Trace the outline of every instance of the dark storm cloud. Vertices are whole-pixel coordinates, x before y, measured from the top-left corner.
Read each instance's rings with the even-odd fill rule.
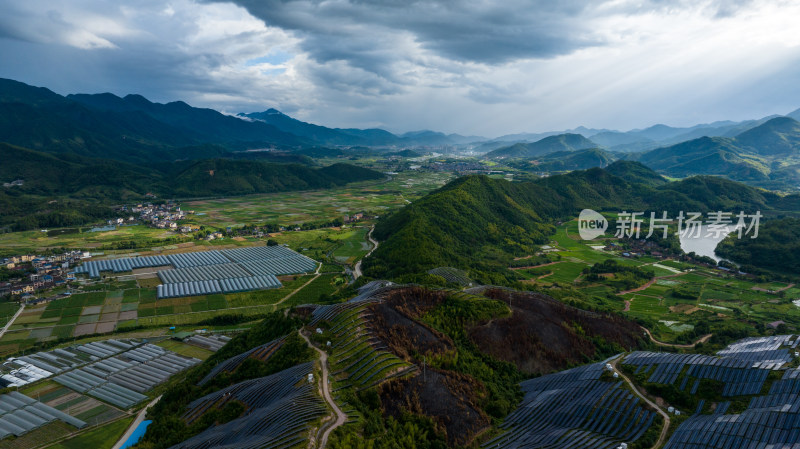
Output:
[[[403,55],[405,41],[411,41],[439,56],[460,61],[491,64],[498,64],[525,58],[548,58],[568,53],[580,48],[603,44],[580,17],[585,9],[585,2],[565,1],[523,1],[513,0],[498,2],[474,1],[374,1],[342,0],[332,1],[312,0],[292,1],[270,0],[234,0],[235,4],[240,5],[269,25],[297,32],[304,39],[302,48],[318,61],[347,60],[354,65],[378,72],[381,65]]]

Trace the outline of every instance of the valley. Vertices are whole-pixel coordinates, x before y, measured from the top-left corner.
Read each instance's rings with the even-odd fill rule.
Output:
[[[178,102],[160,104],[135,96],[57,94],[6,80],[0,81],[0,103],[16,117],[36,118],[9,138],[9,114],[0,149],[11,162],[0,169],[4,185],[0,198],[10,213],[1,218],[0,325],[0,394],[16,408],[0,407],[0,448],[120,447],[131,434],[137,449],[247,447],[352,449],[521,447],[686,448],[737,437],[746,428],[758,433],[757,442],[779,445],[791,440],[784,425],[761,423],[762,415],[783,423],[797,415],[784,393],[796,390],[800,311],[797,247],[800,197],[791,174],[800,133],[794,117],[779,117],[681,129],[661,126],[625,132],[583,129],[489,139],[428,131],[396,134],[380,129],[327,128],[298,120],[275,110],[232,116]],[[683,211],[745,213],[762,217],[758,238],[724,237],[716,249],[692,250],[677,236]],[[645,238],[614,234],[624,212],[665,213],[667,234]],[[592,208],[609,226],[604,234],[584,241],[578,214]],[[714,427],[718,419],[745,423],[723,429]]]

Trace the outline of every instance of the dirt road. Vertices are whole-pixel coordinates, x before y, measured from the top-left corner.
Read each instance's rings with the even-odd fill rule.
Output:
[[[610,362],[615,371],[619,374],[620,378],[624,380],[635,394],[647,404],[656,410],[663,417],[664,421],[661,433],[657,442],[651,447],[654,449],[662,447],[666,440],[670,424],[670,418],[668,414],[642,394],[639,391],[626,375],[622,373],[617,367],[617,363],[623,357],[618,357]]]
[[[642,327],[642,328],[652,342],[658,346],[669,347],[681,348],[688,349],[692,349],[698,344],[707,342],[711,338],[713,334],[708,334],[701,337],[692,344],[676,344],[661,342],[655,339],[647,328]]]
[[[25,309],[25,305],[24,304],[20,306],[20,307],[13,317],[12,317],[0,331],[0,339],[5,334],[12,324],[24,310]]]
[[[332,409],[335,415],[335,421],[325,429],[319,441],[318,447],[321,449],[325,448],[330,435],[335,429],[344,424],[347,420],[347,415],[342,411],[331,397],[329,389],[329,382],[327,358],[327,353],[313,345],[302,331],[298,331],[300,335],[310,347],[319,353],[322,370],[322,375],[319,381],[321,385],[321,392],[324,399]]]

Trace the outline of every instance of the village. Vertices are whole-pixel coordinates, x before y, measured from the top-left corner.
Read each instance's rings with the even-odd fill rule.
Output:
[[[10,296],[25,302],[36,302],[35,293],[57,287],[65,286],[70,282],[75,280],[74,266],[82,260],[91,257],[90,253],[82,251],[68,251],[60,254],[47,256],[31,255],[14,256],[3,259],[0,268],[0,297]]]

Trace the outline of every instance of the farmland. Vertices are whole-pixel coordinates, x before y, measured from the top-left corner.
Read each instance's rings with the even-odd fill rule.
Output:
[[[185,223],[204,226],[210,229],[224,230],[230,226],[255,225],[267,223],[275,223],[288,226],[311,221],[326,221],[367,210],[379,215],[403,205],[444,184],[454,176],[448,173],[404,172],[383,180],[362,182],[325,190],[315,190],[188,201],[183,203],[184,209],[193,209],[197,214],[189,216]],[[215,249],[217,242],[194,241],[190,238],[173,231],[148,227],[144,225],[119,226],[116,230],[92,232],[93,226],[69,228],[0,233],[0,256],[40,252],[51,249],[70,248],[91,250],[105,247],[109,248],[121,242],[133,242],[137,247],[158,245],[158,241],[168,239],[167,247],[179,244]],[[250,239],[233,240],[227,239],[223,245],[247,246],[254,244]]]
[[[596,248],[604,243],[580,241],[575,221],[560,226],[552,238],[549,256],[554,262],[536,267],[514,270],[526,279],[526,283],[534,284],[541,288],[557,288],[582,292],[584,301],[609,307],[645,324],[657,340],[684,343],[706,333],[713,333],[709,326],[719,328],[754,323],[764,324],[779,320],[800,319],[800,308],[791,302],[800,298],[800,289],[783,282],[760,282],[755,279],[739,278],[725,272],[674,260],[663,260],[644,255],[636,258],[621,257],[618,253]],[[609,259],[614,260],[620,265],[652,270],[657,279],[635,291],[619,292],[611,287],[611,282],[589,282],[583,279],[582,270]]]
[[[382,181],[357,183],[336,189],[271,194],[193,201],[185,203],[185,208],[196,211],[189,221],[195,224],[219,228],[249,224],[278,223],[284,225],[299,224],[309,221],[329,220],[358,212],[370,211],[380,215],[389,210],[400,207],[434,189],[440,187],[453,177],[448,173],[424,173],[404,172]]]

